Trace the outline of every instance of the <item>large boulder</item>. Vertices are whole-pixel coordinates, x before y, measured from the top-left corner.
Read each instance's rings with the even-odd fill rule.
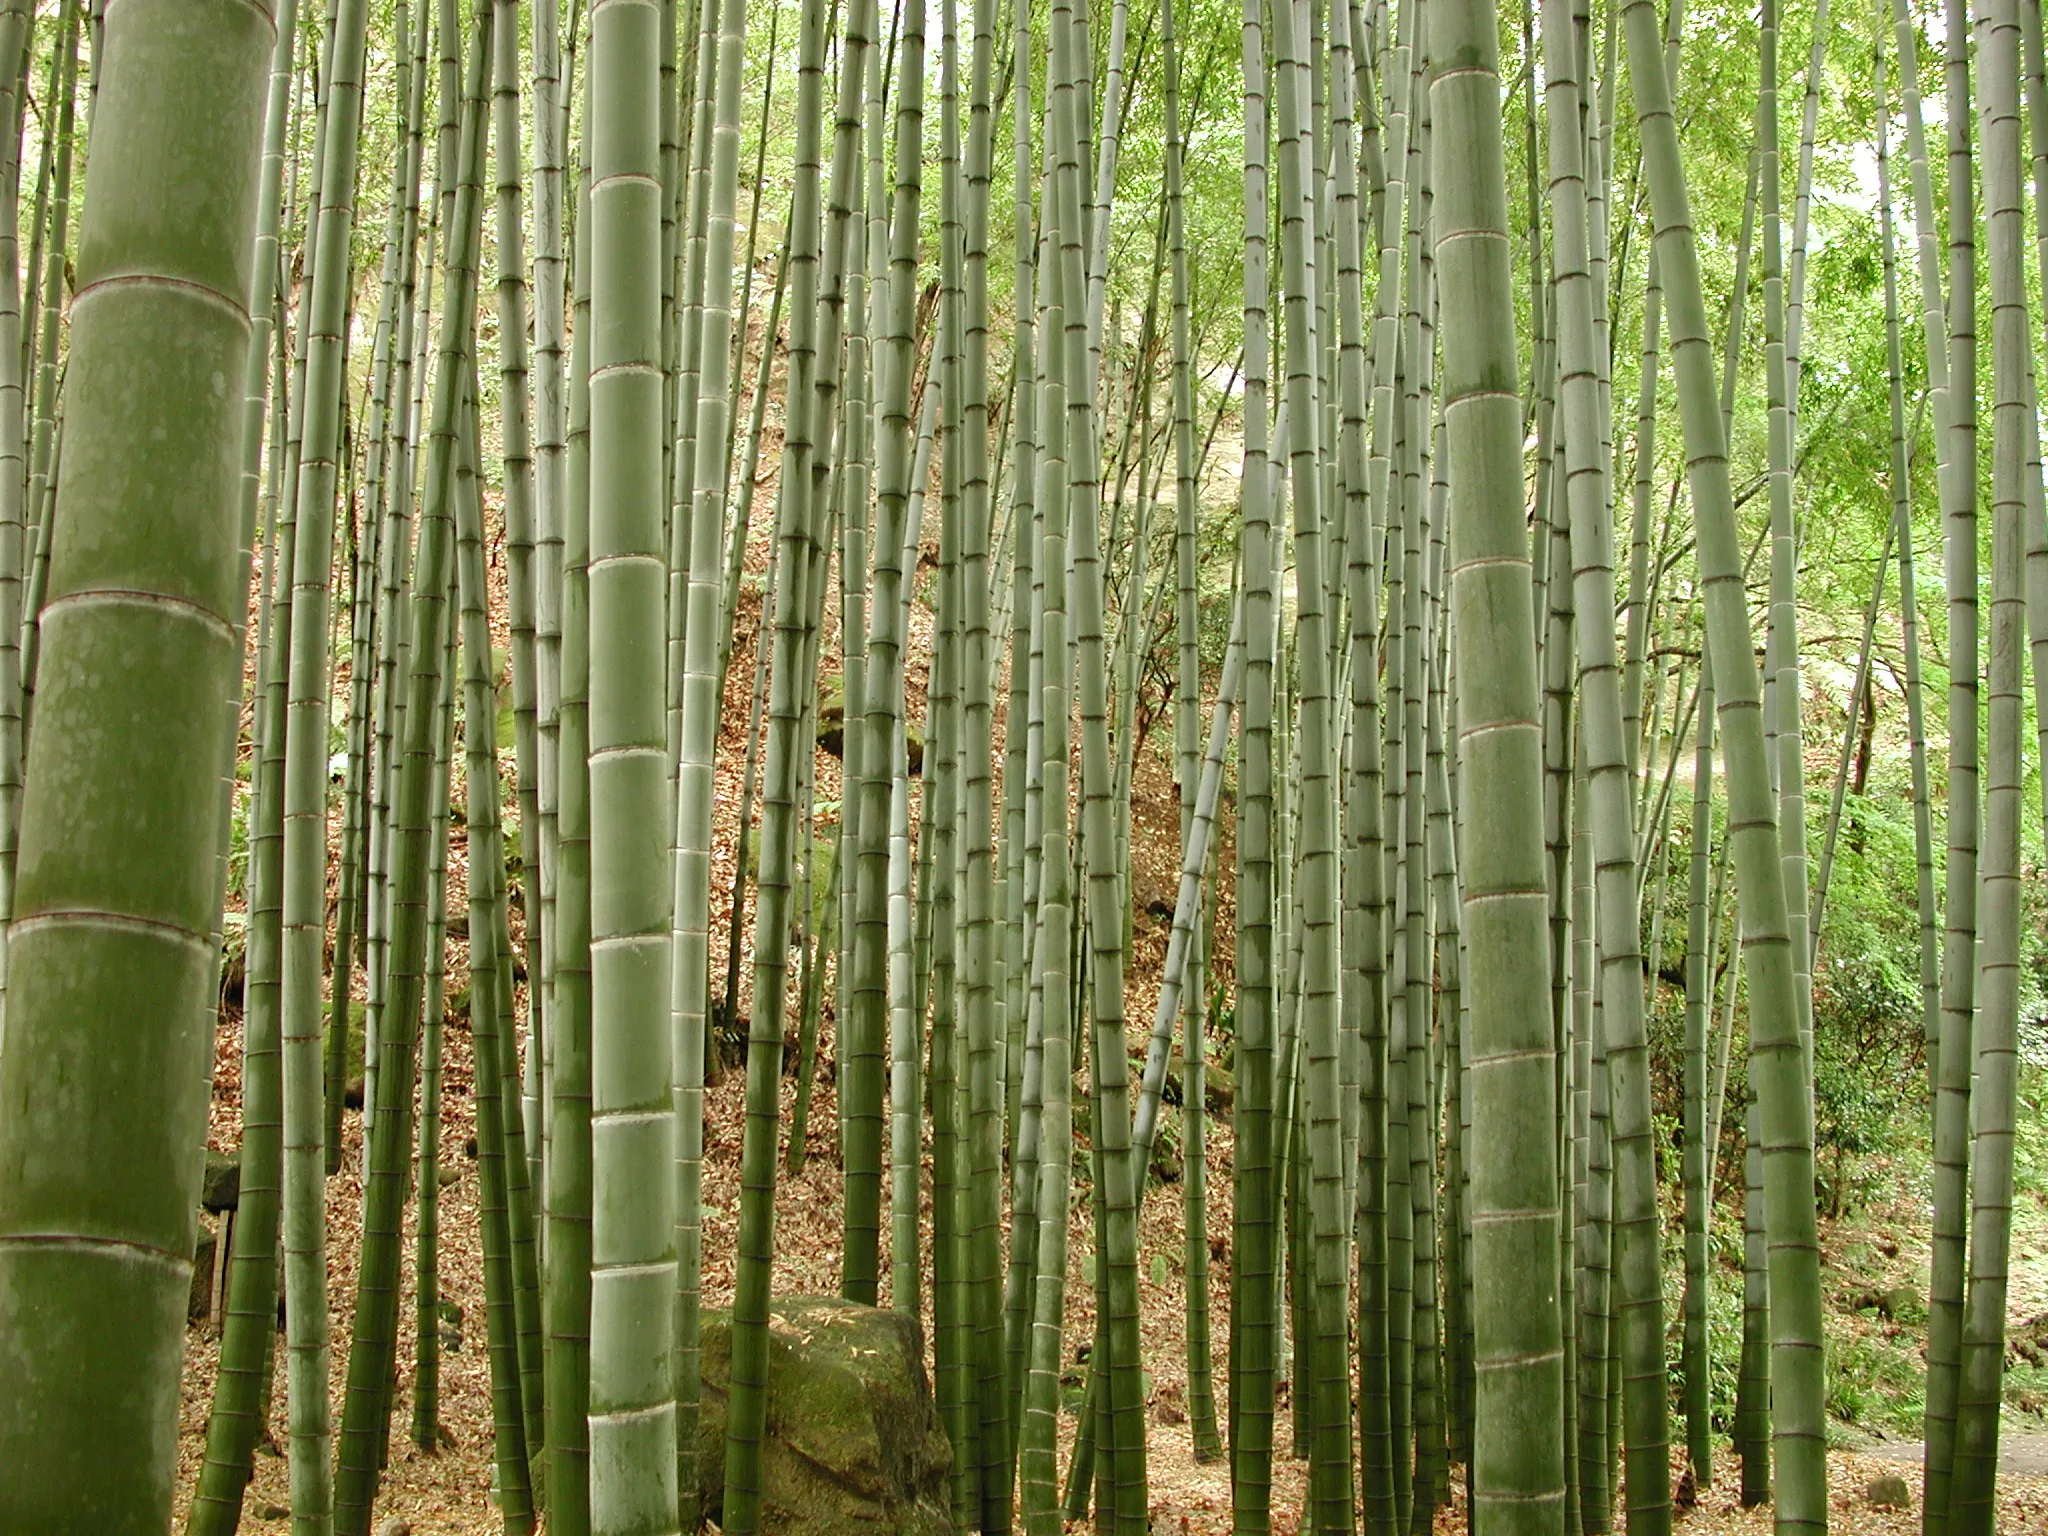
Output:
[[[952,1536],[947,1484],[952,1454],[934,1408],[917,1324],[901,1314],[824,1297],[786,1297],[771,1305],[767,1419],[761,1529],[765,1536]],[[731,1363],[731,1313],[723,1309],[704,1312],[701,1332],[703,1403],[700,1431],[703,1510],[716,1521],[723,1513],[725,1439]]]

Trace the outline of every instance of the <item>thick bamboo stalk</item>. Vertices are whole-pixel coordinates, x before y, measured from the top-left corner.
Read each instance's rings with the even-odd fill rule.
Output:
[[[1992,564],[1984,838],[1979,867],[1979,939],[1971,1121],[1969,1266],[1963,1307],[1954,1463],[1946,1526],[1960,1536],[1987,1536],[1997,1525],[1994,1500],[2003,1378],[2011,1227],[2022,911],[2021,878],[2023,683],[2028,617],[2022,562],[2029,529],[2042,516],[2032,340],[2025,277],[2020,127],[2020,27],[2017,0],[1997,0],[1979,9],[1980,121],[1985,218],[1991,284],[1993,361]]]
[[[1515,799],[1496,818],[1467,824],[1464,930],[1469,947],[1472,1012],[1469,1052],[1475,1124],[1523,1124],[1531,1133],[1473,1149],[1475,1354],[1479,1365],[1472,1497],[1502,1529],[1561,1530],[1563,1509],[1560,1320],[1555,1304],[1509,1278],[1555,1270],[1557,1172],[1549,1149],[1555,1112],[1545,967],[1540,741],[1519,465],[1520,403],[1516,393],[1495,23],[1489,0],[1461,5],[1438,0],[1430,15],[1432,56],[1458,65],[1435,76],[1430,89],[1439,137],[1437,256],[1444,280],[1444,396],[1451,462],[1452,605],[1460,686],[1461,778]]]
[[[0,1291],[16,1362],[0,1386],[0,1523],[22,1529],[164,1530],[170,1524],[180,1355],[193,1246],[203,1146],[220,887],[220,780],[231,751],[220,713],[239,667],[239,444],[246,402],[224,382],[246,376],[265,76],[275,37],[267,5],[190,10],[142,4],[118,7],[105,30],[106,111],[99,116],[93,182],[81,222],[69,387],[74,450],[59,489],[67,535],[53,552],[44,625],[49,661],[40,726],[29,749],[5,1051],[0,1053],[0,1135],[11,1177],[0,1200]],[[84,1086],[84,1097],[47,1093],[51,1073]]]
[[[589,800],[591,816],[592,1240],[590,1447],[592,1529],[607,1536],[677,1529],[673,1311],[676,1282],[674,1125],[671,1034],[647,1024],[664,1016],[670,1000],[670,885],[665,862],[668,804],[663,656],[666,583],[662,321],[663,177],[657,130],[661,15],[649,0],[599,0],[592,8],[590,75],[591,244],[589,666]]]

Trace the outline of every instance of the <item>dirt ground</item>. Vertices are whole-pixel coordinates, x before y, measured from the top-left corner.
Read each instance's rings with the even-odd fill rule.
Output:
[[[443,1349],[441,1382],[444,1448],[430,1455],[410,1443],[414,1323],[410,1305],[401,1307],[399,1357],[402,1362],[390,1468],[377,1506],[378,1518],[402,1517],[416,1536],[485,1536],[501,1528],[492,1503],[488,1365],[482,1345],[482,1276],[476,1224],[476,1164],[464,1154],[473,1123],[467,1034],[451,1027],[446,1038],[447,1105],[442,1156],[457,1178],[442,1192],[440,1285],[462,1310],[461,1347]],[[1142,1217],[1144,1350],[1153,1378],[1148,1462],[1156,1533],[1219,1536],[1231,1527],[1227,1463],[1197,1463],[1182,1406],[1186,1401],[1182,1205],[1178,1185],[1154,1186]],[[839,1178],[832,1133],[836,1112],[828,1080],[814,1100],[806,1166],[796,1177],[784,1175],[778,1215],[776,1291],[780,1294],[830,1292],[836,1287]],[[1904,1442],[1830,1454],[1834,1530],[1864,1536],[1902,1536],[1919,1530],[1919,1447]],[[707,1304],[729,1302],[737,1226],[742,1082],[736,1072],[708,1092],[705,1208]],[[2017,1434],[2008,1439],[2000,1482],[2000,1531],[2048,1531],[2048,1434]],[[199,1322],[189,1330],[181,1429],[180,1516],[199,1467],[218,1343],[216,1324]],[[360,1200],[360,1118],[352,1111],[345,1120],[343,1172],[329,1183],[330,1273],[344,1279],[355,1274]],[[1738,1508],[1732,1457],[1718,1480],[1678,1517],[1677,1529],[1703,1536],[1750,1536],[1770,1530],[1770,1510]],[[270,1422],[280,1441],[261,1452],[245,1508],[251,1530],[287,1529],[282,1376]],[[329,1294],[333,1412],[338,1425],[349,1341],[352,1287],[338,1280]],[[1282,1536],[1299,1531],[1306,1462],[1282,1455],[1275,1465],[1275,1531]],[[1075,1226],[1069,1287],[1068,1348],[1090,1337],[1093,1319],[1080,1266],[1088,1241],[1084,1214]],[[231,1034],[224,1034],[215,1116],[215,1142],[233,1146],[239,1086]],[[1865,1496],[1875,1479],[1903,1477],[1912,1500],[1905,1510],[1873,1508]],[[1210,1151],[1213,1189],[1228,1191],[1227,1122]],[[1210,1301],[1219,1354],[1228,1313],[1221,1265]],[[1210,1206],[1210,1236],[1228,1242],[1228,1195]],[[1467,1529],[1461,1495],[1436,1523],[1443,1534]],[[409,1296],[415,1276],[410,1214],[401,1283]],[[1073,1419],[1062,1419],[1063,1440],[1071,1440]]]

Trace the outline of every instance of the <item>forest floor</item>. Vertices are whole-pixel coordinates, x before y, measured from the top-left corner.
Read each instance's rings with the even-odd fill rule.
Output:
[[[482,1269],[476,1222],[476,1163],[464,1153],[472,1129],[468,1035],[458,1026],[447,1031],[445,1147],[456,1180],[442,1191],[439,1278],[444,1295],[460,1309],[461,1324],[444,1332],[441,1372],[442,1449],[430,1455],[411,1444],[412,1372],[401,1369],[390,1464],[377,1511],[408,1520],[415,1536],[485,1536],[501,1528],[493,1505],[488,1363],[482,1344]],[[1185,1413],[1183,1229],[1178,1185],[1154,1186],[1142,1221],[1144,1352],[1153,1372],[1149,1450],[1155,1533],[1218,1536],[1230,1529],[1228,1464],[1196,1462]],[[784,1180],[778,1207],[775,1289],[778,1294],[832,1293],[837,1285],[839,1172],[831,1131],[837,1113],[827,1081],[819,1083],[805,1168]],[[1833,1530],[1903,1536],[1919,1529],[1920,1472],[1915,1444],[1896,1441],[1830,1449]],[[706,1303],[729,1303],[737,1226],[742,1075],[730,1072],[707,1096]],[[344,1170],[329,1183],[331,1377],[334,1420],[339,1423],[359,1234],[361,1144],[358,1115],[351,1110],[344,1126]],[[2006,1448],[2015,1461],[2000,1473],[1998,1530],[2013,1532],[2048,1529],[2048,1435],[2009,1432]],[[196,1322],[189,1331],[181,1429],[180,1510],[198,1472],[218,1345],[217,1324]],[[1739,1508],[1737,1468],[1723,1441],[1719,1475],[1675,1526],[1698,1536],[1760,1536],[1771,1529],[1769,1507]],[[288,1498],[281,1377],[270,1420],[278,1441],[259,1455],[245,1516],[256,1530],[284,1530]],[[1275,1532],[1289,1536],[1298,1530],[1307,1463],[1285,1454],[1275,1459]],[[1067,1336],[1071,1344],[1088,1338],[1093,1322],[1080,1268],[1089,1232],[1076,1221]],[[238,1094],[237,1060],[224,1043],[216,1094],[215,1140],[233,1147],[235,1111],[221,1097]],[[1903,1477],[1911,1501],[1906,1509],[1874,1508],[1867,1495],[1879,1478]],[[1230,1157],[1226,1122],[1209,1151],[1216,1189],[1225,1189]],[[1210,1210],[1210,1242],[1227,1253],[1229,1202],[1218,1199]],[[1227,1314],[1226,1266],[1217,1265],[1212,1310],[1220,1336]],[[415,1270],[413,1227],[408,1213],[401,1286],[410,1296]],[[399,1358],[414,1357],[414,1320],[410,1306],[401,1308]],[[1461,1497],[1438,1518],[1439,1533],[1467,1529]],[[1062,1421],[1062,1439],[1071,1441],[1072,1415]]]
[[[1895,1196],[1848,1220],[1824,1223],[1834,1444],[1830,1459],[1834,1530],[1875,1535],[1918,1531],[1919,1462],[1903,1436],[1917,1419],[1919,1302],[1906,1296],[1925,1273],[1924,1227],[1902,1176]],[[452,1015],[444,1036],[443,1167],[454,1174],[441,1196],[439,1286],[461,1321],[443,1332],[440,1451],[429,1454],[410,1444],[414,1311],[402,1305],[392,1458],[377,1510],[407,1519],[415,1536],[483,1536],[500,1528],[493,1504],[488,1364],[483,1343],[483,1290],[467,1020]],[[1184,1185],[1151,1181],[1141,1223],[1141,1319],[1151,1375],[1149,1465],[1156,1533],[1217,1536],[1230,1528],[1227,1462],[1197,1463],[1187,1416]],[[840,1176],[828,1009],[802,1171],[781,1176],[774,1288],[779,1295],[833,1293],[838,1285]],[[707,1305],[730,1302],[736,1246],[744,1073],[730,1070],[706,1091],[705,1284]],[[2012,1323],[2018,1412],[2007,1412],[2012,1431],[2041,1423],[2033,1361],[2048,1323],[2048,1213],[2039,1194],[2022,1192],[2015,1218]],[[361,1120],[353,1109],[344,1118],[342,1171],[328,1183],[332,1411],[339,1424],[360,1232]],[[198,1472],[218,1345],[217,1322],[189,1329],[181,1430],[180,1511]],[[1216,1116],[1209,1145],[1212,1308],[1219,1360],[1228,1313],[1230,1119]],[[2048,1530],[2048,1437],[2029,1435],[2010,1443],[2024,1458],[2000,1477],[2000,1530]],[[1770,1508],[1740,1509],[1733,1454],[1719,1442],[1720,1475],[1678,1519],[1677,1530],[1711,1536],[1769,1531]],[[246,1509],[254,1530],[283,1529],[288,1500],[281,1379],[270,1422],[279,1440],[260,1454]],[[1130,1016],[1149,1020],[1166,926],[1145,911],[1151,883],[1166,878],[1165,868],[1141,872]],[[239,1020],[220,1031],[212,1120],[212,1144],[227,1151],[239,1144]],[[1091,1335],[1094,1316],[1084,1268],[1093,1244],[1084,1202],[1078,1202],[1070,1246],[1068,1353]],[[1174,844],[1171,791],[1157,770],[1139,773],[1137,814],[1136,856]],[[1299,1529],[1307,1463],[1281,1454],[1274,1463],[1275,1531],[1288,1536]],[[1741,1274],[1724,1264],[1717,1285],[1717,1342],[1740,1294]],[[1905,1479],[1910,1504],[1903,1510],[1872,1507],[1871,1485],[1887,1475]],[[412,1295],[416,1264],[412,1207],[407,1210],[401,1287]],[[1440,1533],[1467,1530],[1461,1496],[1437,1520]],[[785,1139],[794,1092],[794,1050],[785,1077]],[[1074,1418],[1062,1417],[1062,1440],[1071,1443]]]

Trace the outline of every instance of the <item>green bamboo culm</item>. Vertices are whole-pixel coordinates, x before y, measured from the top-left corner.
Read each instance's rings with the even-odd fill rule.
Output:
[[[473,1050],[480,1228],[497,1499],[506,1536],[526,1536],[534,1527],[533,1481],[529,1456],[530,1424],[523,1393],[519,1305],[517,1176],[524,1159],[517,1137],[518,1101],[510,975],[512,952],[503,916],[504,861],[495,734],[495,690],[485,606],[474,353],[464,356],[466,402],[453,507],[463,695],[467,832],[471,861],[468,889],[470,983],[468,1000]]]
[[[108,94],[94,124],[94,176],[81,221],[67,385],[69,436],[42,620],[43,692],[24,790],[5,1035],[0,1051],[0,1162],[11,1170],[0,1203],[0,1528],[159,1534],[170,1525],[180,1367],[204,1139],[219,912],[219,782],[232,750],[219,711],[240,670],[239,509],[245,378],[267,72],[275,37],[269,4],[118,0],[106,12],[98,61]]]
[[[589,77],[590,230],[589,471],[589,725],[592,1217],[589,1410],[590,1528],[601,1536],[648,1536],[678,1530],[672,1333],[676,1277],[674,1129],[671,1095],[669,904],[665,695],[664,383],[661,364],[660,8],[650,0],[599,0],[592,8]]]
[[[322,989],[326,913],[330,583],[346,389],[343,343],[350,293],[356,159],[362,113],[368,6],[359,0],[346,0],[335,8],[323,75],[325,95],[308,266],[312,272],[299,339],[300,432],[294,492],[297,533],[290,572],[291,624],[276,639],[286,646],[288,677],[284,732],[282,926],[280,1009],[284,1090],[284,1227],[294,1344],[303,1378],[302,1407],[326,1393],[326,1255]],[[306,1536],[325,1530],[329,1517],[325,1401],[309,1419],[293,1494],[295,1530]],[[310,1464],[315,1441],[323,1465],[316,1474]]]
[[[1656,9],[1648,0],[1627,0],[1624,17],[1639,128],[1643,140],[1692,495],[1725,768],[1731,836],[1750,1009],[1751,1075],[1758,1097],[1769,1257],[1770,1411],[1777,1484],[1775,1514],[1781,1536],[1824,1528],[1827,1513],[1820,1277],[1813,1178],[1813,1109],[1775,815],[1760,714],[1761,689],[1752,643],[1720,405],[1717,395],[1695,236]]]
[[[689,540],[675,811],[676,847],[673,868],[671,1018],[677,1148],[675,1228],[678,1264],[675,1318],[676,1455],[681,1520],[685,1530],[695,1529],[699,1516],[700,1325],[702,1224],[703,1098],[714,772],[720,705],[714,691],[719,639],[719,556],[729,459],[727,444],[732,402],[731,353],[734,221],[739,143],[739,97],[746,25],[746,0],[725,0],[719,11],[717,98],[713,108],[710,187],[699,354],[703,383],[697,397],[689,524]]]
[[[1237,889],[1236,1012],[1239,1085],[1235,1152],[1227,1439],[1231,1447],[1233,1527],[1238,1536],[1261,1536],[1270,1529],[1277,1342],[1277,1176],[1274,1153],[1275,885],[1275,561],[1268,444],[1269,331],[1268,154],[1264,6],[1247,0],[1243,5],[1244,393],[1241,524],[1246,649],[1244,706],[1241,723]]]
[[[1489,813],[1463,827],[1466,1045],[1473,1122],[1496,1130],[1474,1142],[1470,1159],[1476,1400],[1471,1486],[1475,1516],[1489,1531],[1561,1533],[1564,1525],[1562,1320],[1555,1293],[1528,1281],[1558,1271],[1556,1095],[1549,987],[1541,750],[1528,541],[1522,503],[1521,416],[1501,126],[1497,20],[1492,0],[1435,0],[1430,7],[1436,258],[1442,293],[1442,393],[1449,459],[1451,615],[1458,682],[1459,778],[1466,786],[1485,784]]]
[[[207,1457],[188,1517],[188,1536],[233,1536],[264,1420],[262,1410],[273,1353],[278,1275],[276,1260],[282,1152],[282,1086],[275,1010],[251,1009],[245,984],[242,1135],[239,1190],[217,1382],[208,1429]],[[271,409],[270,380],[286,128],[291,91],[297,0],[280,0],[268,87],[253,273],[252,326],[244,377],[240,517],[253,527],[261,498],[264,430]],[[252,850],[247,888],[252,910],[260,877]],[[238,672],[230,692],[234,702],[232,729],[239,729],[241,690]],[[0,358],[8,342],[0,336]]]
[[[1614,1161],[1614,1344],[1623,1379],[1630,1536],[1655,1536],[1669,1527],[1661,1256],[1639,912],[1639,884],[1613,607],[1613,536],[1607,450],[1601,440],[1599,362],[1605,351],[1596,336],[1595,309],[1606,310],[1595,279],[1580,114],[1579,46],[1569,4],[1547,0],[1543,25],[1558,356],[1583,743],[1589,762],[1589,815],[1595,863],[1601,1028],[1605,1038]]]
[[[547,1188],[548,1265],[545,1297],[548,1327],[546,1425],[550,1527],[562,1536],[586,1536],[591,1528],[588,1402],[591,1359],[592,1236],[590,834],[588,743],[589,653],[588,591],[589,507],[589,137],[586,131],[574,226],[577,321],[570,340],[560,512],[562,516],[558,739],[557,868],[554,935],[553,1072]]]
[[[848,1299],[874,1305],[879,1300],[883,1066],[889,1011],[887,894],[895,775],[890,771],[902,726],[905,632],[902,621],[903,553],[912,464],[915,276],[922,180],[924,0],[909,0],[899,20],[901,78],[895,89],[894,187],[888,213],[888,272],[875,274],[874,295],[883,315],[875,357],[876,390],[874,570],[862,688],[865,708],[857,808],[849,809],[850,825],[858,830],[853,910],[847,914],[852,967],[842,974],[845,1073],[841,1085],[845,1240],[840,1290]],[[892,1257],[891,1300],[897,1308],[915,1309],[916,1267]]]
[[[774,1253],[774,1201],[780,1121],[779,1104],[800,775],[802,697],[816,686],[804,665],[816,620],[810,600],[812,525],[809,490],[813,464],[812,412],[793,409],[784,441],[777,530],[782,576],[775,598],[760,863],[753,941],[753,989],[748,1049],[737,1274],[732,1320],[732,1353],[720,1529],[736,1536],[751,1536],[760,1527],[768,1388],[768,1313]],[[807,7],[801,29],[790,267],[793,318],[786,400],[805,402],[814,387],[818,362],[822,130],[827,18],[822,7]]]
[[[455,661],[444,646],[430,815],[425,999],[419,1033],[419,1111],[417,1133],[418,1204],[415,1226],[415,1362],[410,1433],[415,1446],[437,1453],[443,1443],[440,1407],[442,1328],[439,1264],[442,1064],[446,1022],[447,855],[452,793],[450,766],[453,754]]]
[[[1038,897],[1032,985],[1038,996],[1042,1096],[1035,1210],[1039,1221],[1030,1311],[1029,1361],[1018,1434],[1023,1520],[1029,1536],[1057,1536],[1062,1529],[1055,1476],[1072,1153],[1071,1116],[1071,862],[1068,823],[1070,661],[1066,635],[1065,582],[1040,582],[1032,594],[1043,653],[1040,667],[1042,703],[1036,723],[1043,750],[1038,772],[1043,818],[1039,832]],[[1066,543],[1065,408],[1058,375],[1049,373],[1042,449],[1046,477],[1034,570],[1064,569]],[[1047,348],[1058,346],[1065,319],[1058,270],[1045,274]]]
[[[409,1176],[414,1053],[426,990],[429,852],[442,682],[454,564],[454,526],[464,463],[460,434],[474,327],[466,322],[475,294],[492,23],[491,6],[478,5],[461,106],[459,171],[447,248],[447,297],[429,427],[413,591],[407,616],[409,658],[390,826],[391,940],[388,959],[389,986],[376,1046],[377,1066],[365,1093],[370,1122],[363,1215],[363,1243],[335,1487],[335,1521],[343,1536],[367,1533],[388,1430],[396,1341],[402,1216]]]
[[[1311,270],[1311,199],[1318,179],[1313,150],[1304,143],[1315,122],[1296,63],[1307,55],[1307,38],[1298,38],[1292,5],[1274,11],[1284,322],[1290,482],[1297,581],[1295,642],[1298,668],[1300,809],[1296,866],[1303,943],[1298,1124],[1305,1127],[1309,1247],[1299,1256],[1312,1276],[1309,1307],[1296,1318],[1296,1338],[1302,1352],[1296,1397],[1309,1411],[1313,1521],[1317,1532],[1349,1531],[1351,1506],[1347,1286],[1349,1224],[1344,1219],[1338,1012],[1337,745],[1331,729],[1333,702],[1326,632],[1322,487],[1325,472],[1317,451],[1321,412],[1316,395],[1320,349],[1314,329],[1315,277]]]
[[[7,152],[0,159],[0,286],[0,993],[4,993],[4,922],[13,909],[14,857],[18,844],[23,742],[21,679],[22,558],[26,533],[28,457],[24,298],[20,265],[20,111],[32,70],[33,5],[27,0],[10,0],[3,13],[5,32],[0,38],[0,126]],[[252,304],[252,316],[268,317],[268,308]],[[283,49],[289,74],[290,44]]]
[[[2029,608],[2022,595],[2022,544],[2038,547],[2041,492],[2031,328],[2025,282],[2020,106],[2020,30],[2018,0],[1996,0],[1979,10],[1980,130],[1992,305],[1994,436],[1992,463],[1992,576],[1983,837],[1979,867],[1979,936],[1970,1171],[1970,1249],[1961,1332],[1956,1434],[1947,1527],[1952,1536],[1988,1536],[1997,1528],[1996,1491],[2013,1199],[2015,1106],[2022,958],[2023,683]]]

